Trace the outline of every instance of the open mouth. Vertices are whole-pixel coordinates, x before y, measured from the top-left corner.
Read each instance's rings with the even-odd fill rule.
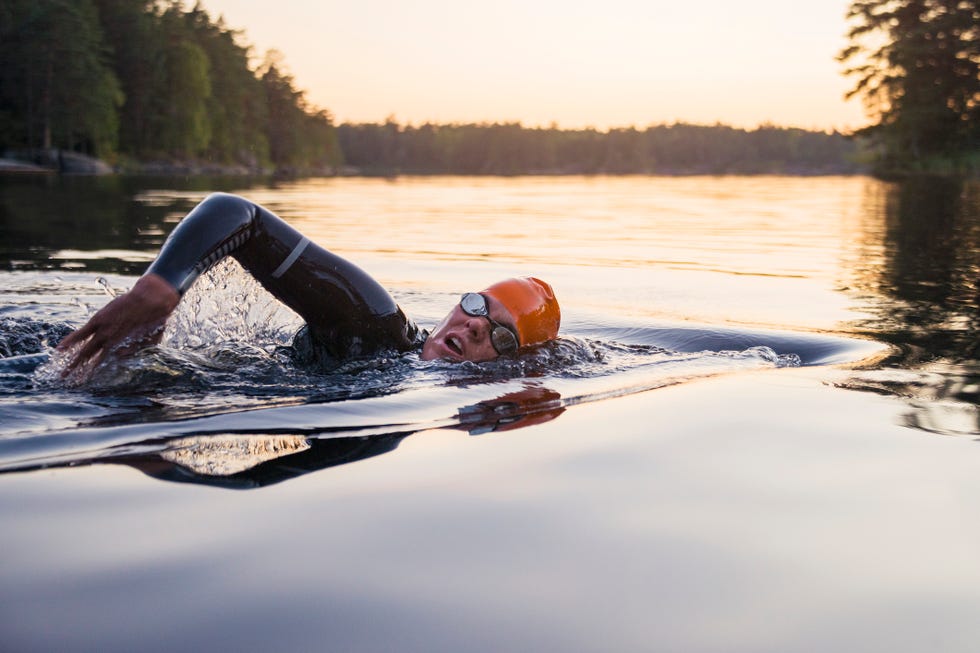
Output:
[[[445,343],[449,349],[458,355],[462,356],[462,346],[461,342],[456,336],[450,336],[445,339]]]

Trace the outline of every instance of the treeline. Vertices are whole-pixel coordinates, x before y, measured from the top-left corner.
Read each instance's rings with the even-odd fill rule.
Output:
[[[526,128],[518,124],[471,124],[403,126],[391,119],[383,124],[340,124],[336,134],[347,164],[365,172],[383,174],[411,173],[422,174],[679,174],[772,173],[805,174],[847,173],[859,170],[860,144],[840,134],[770,126],[747,130],[722,125],[710,126],[682,124],[652,126],[644,129],[628,128],[600,131],[593,129]]]
[[[118,164],[149,168],[156,164],[199,163],[198,168],[264,170],[287,172],[346,169],[368,173],[469,174],[784,173],[844,173],[858,170],[859,144],[840,134],[767,126],[749,130],[730,127],[681,124],[607,130],[523,127],[519,124],[398,125],[393,119],[381,124],[345,124],[334,127],[329,112],[311,106],[273,52],[257,67],[250,66],[250,49],[240,33],[214,19],[199,5],[187,10],[180,0],[1,0],[0,5],[0,150],[66,150],[93,155]]]
[[[187,11],[179,0],[5,0],[0,5],[0,149],[60,148],[110,159],[196,161],[255,168],[306,169],[337,165],[341,159],[330,114],[309,104],[274,54],[255,70],[249,64],[249,46],[241,42],[241,34],[212,19],[199,4]]]

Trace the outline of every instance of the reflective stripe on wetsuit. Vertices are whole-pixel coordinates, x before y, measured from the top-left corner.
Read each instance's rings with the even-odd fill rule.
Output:
[[[221,193],[211,195],[191,211],[169,236],[158,257],[147,270],[164,278],[183,295],[197,277],[226,256],[231,255],[270,292],[302,317],[308,326],[300,335],[310,340],[303,349],[324,364],[355,357],[371,355],[385,349],[407,350],[420,346],[422,337],[414,323],[406,317],[390,295],[378,282],[357,266],[315,244],[268,210],[241,197]]]

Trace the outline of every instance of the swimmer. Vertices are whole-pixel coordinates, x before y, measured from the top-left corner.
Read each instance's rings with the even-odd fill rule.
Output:
[[[303,360],[329,367],[352,358],[375,356],[383,352],[419,350],[422,360],[487,361],[557,338],[561,312],[551,286],[533,277],[505,279],[479,292],[467,292],[431,333],[418,328],[380,284],[356,265],[318,246],[268,210],[239,196],[216,192],[197,205],[172,232],[154,261],[129,292],[116,297],[58,345],[58,351],[71,352],[64,374],[92,368],[110,355],[126,355],[160,341],[166,321],[195,280],[223,258],[232,256],[273,295],[300,315],[306,323],[292,343]]]

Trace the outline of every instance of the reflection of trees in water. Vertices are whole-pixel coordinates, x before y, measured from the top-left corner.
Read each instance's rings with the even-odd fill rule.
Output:
[[[905,182],[897,187],[886,208],[888,256],[889,268],[884,272],[895,295],[909,302],[912,307],[909,317],[913,324],[929,325],[962,316],[976,319],[976,279],[980,266],[977,217],[980,212],[980,195],[976,186],[951,179],[924,179]]]
[[[870,249],[872,242],[880,239],[883,254],[879,270],[865,269],[861,275],[864,287],[873,286],[881,295],[872,309],[877,315],[876,323],[869,326],[894,343],[921,349],[923,360],[941,359],[954,363],[968,363],[977,359],[977,329],[980,324],[978,281],[980,274],[980,184],[945,178],[909,179],[889,187],[883,198],[875,198],[884,203],[880,215],[884,225],[865,235],[866,249]]]
[[[967,366],[932,365],[928,370],[913,370],[885,369],[855,371],[839,386],[855,390],[868,391],[904,399],[911,409],[903,418],[903,424],[909,427],[943,435],[976,436],[980,430],[980,372]]]
[[[876,336],[898,346],[903,353],[897,365],[911,369],[895,376],[889,371],[855,374],[848,385],[855,388],[885,392],[907,398],[914,410],[906,417],[907,425],[929,431],[950,434],[980,432],[980,377],[978,333],[980,322],[980,183],[946,178],[918,178],[886,186],[870,185],[861,250],[870,256],[854,272],[874,319],[865,324]]]
[[[8,268],[12,261],[21,261],[19,267],[49,268],[67,264],[71,259],[49,260],[50,253],[61,250],[97,251],[102,250],[130,250],[155,254],[179,217],[191,209],[201,195],[207,192],[231,188],[229,180],[199,177],[180,179],[119,177],[121,176],[51,176],[16,178],[0,178],[0,269]],[[129,261],[101,256],[97,258],[86,257],[74,262],[94,271],[139,274],[149,263],[145,261]],[[146,200],[144,192],[159,188],[175,189],[163,200]]]

